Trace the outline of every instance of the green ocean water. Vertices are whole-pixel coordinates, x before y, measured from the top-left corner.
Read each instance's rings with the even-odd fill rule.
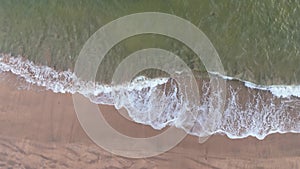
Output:
[[[70,0],[60,1],[56,0],[48,1],[44,0],[12,1],[0,0],[0,52],[24,56],[38,64],[47,65],[60,70],[72,69],[83,45],[90,36],[102,26],[122,16],[139,12],[162,12],[176,15],[190,21],[204,32],[212,42],[218,52],[227,75],[262,84],[300,84],[300,1],[278,1],[274,0],[258,1],[243,0],[239,1],[233,0],[222,1],[218,0],[155,0],[151,1],[145,0],[136,0],[118,1],[108,0],[96,1]],[[155,47],[168,50],[178,55],[194,70],[200,72],[205,72],[205,68],[195,54],[183,44],[173,39],[158,35],[149,34],[131,37],[119,43],[109,52],[99,68],[99,72],[106,72],[99,75],[110,78],[118,64],[131,53],[144,48]]]

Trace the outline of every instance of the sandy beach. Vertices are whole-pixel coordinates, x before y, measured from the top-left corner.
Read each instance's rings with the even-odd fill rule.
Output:
[[[85,168],[125,168],[155,168],[159,169],[164,168],[188,168],[192,169],[197,168],[218,169],[233,168],[266,169],[284,168],[295,169],[300,168],[300,135],[291,133],[287,134],[271,134],[261,141],[251,137],[233,140],[221,135],[216,135],[211,137],[203,144],[198,143],[198,138],[193,136],[188,136],[179,144],[169,151],[155,157],[140,159],[132,159],[120,157],[112,154],[99,147],[90,140],[81,127],[78,121],[73,106],[71,94],[56,94],[50,91],[24,90],[18,90],[13,75],[7,75],[4,80],[0,80],[0,168]],[[129,121],[120,115],[113,106],[100,105],[100,108],[109,123],[117,130],[124,134],[134,137],[149,137],[161,132],[152,129],[152,128]]]

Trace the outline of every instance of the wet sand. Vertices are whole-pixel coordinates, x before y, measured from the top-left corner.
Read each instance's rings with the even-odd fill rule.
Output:
[[[132,159],[120,157],[112,154],[95,145],[84,132],[78,121],[73,106],[71,94],[58,94],[48,91],[39,92],[32,90],[19,90],[13,85],[15,81],[0,80],[0,168],[101,168],[192,168],[207,168],[211,169],[226,168],[254,168],[258,169],[267,168],[285,168],[294,169],[300,168],[300,134],[274,134],[270,135],[261,141],[251,137],[243,139],[231,140],[225,136],[217,135],[211,137],[203,144],[198,144],[198,138],[193,136],[188,136],[174,148],[167,152],[155,157],[139,159]],[[123,117],[111,106],[107,106],[101,105],[100,108],[109,123],[117,130],[130,136],[139,137],[152,136],[161,132],[154,130],[149,127],[131,122]]]

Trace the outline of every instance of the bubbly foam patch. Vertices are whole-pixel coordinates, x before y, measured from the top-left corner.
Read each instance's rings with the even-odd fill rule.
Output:
[[[300,132],[300,86],[290,86],[286,85],[278,86],[274,85],[270,86],[264,86],[226,76],[221,75],[217,73],[209,72],[211,74],[227,80],[229,84],[225,90],[227,94],[225,106],[223,110],[218,104],[213,104],[212,95],[220,98],[221,92],[211,91],[209,83],[204,81],[200,83],[201,94],[200,101],[190,100],[174,79],[170,78],[156,78],[152,79],[142,76],[138,77],[130,82],[116,85],[111,85],[101,84],[89,81],[84,81],[79,78],[71,71],[57,71],[47,66],[37,65],[30,61],[20,57],[13,57],[6,55],[1,55],[0,60],[0,72],[10,72],[22,78],[29,83],[44,87],[48,90],[58,93],[79,93],[90,99],[92,103],[113,105],[118,109],[123,107],[127,110],[130,117],[136,122],[152,126],[155,129],[161,129],[167,126],[175,126],[184,130],[188,133],[196,136],[203,137],[218,133],[226,134],[229,138],[243,138],[248,136],[252,136],[261,139],[272,133]],[[241,84],[236,87],[231,86],[234,80]]]
[[[236,78],[223,75],[220,74],[216,72],[208,72],[213,75],[218,76],[226,80],[235,80],[240,81],[244,83],[246,87],[254,89],[265,90],[269,91],[274,95],[278,97],[283,97],[285,98],[293,96],[298,97],[300,97],[300,85],[272,85],[268,86],[264,85],[260,85],[247,81],[246,81]]]

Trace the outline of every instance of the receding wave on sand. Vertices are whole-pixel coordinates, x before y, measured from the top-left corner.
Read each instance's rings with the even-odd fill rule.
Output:
[[[226,94],[225,106],[221,108],[220,103],[213,104],[210,96],[214,95],[218,97],[222,92],[212,92],[208,80],[197,79],[200,95],[200,104],[196,104],[185,96],[174,79],[165,77],[150,79],[142,76],[137,78],[130,82],[119,85],[110,85],[84,81],[79,78],[72,71],[57,71],[47,66],[36,65],[32,62],[21,57],[13,57],[3,54],[0,57],[0,73],[10,72],[25,80],[27,83],[43,87],[56,93],[79,93],[90,99],[90,101],[96,104],[102,104],[113,105],[118,109],[123,107],[127,110],[129,115],[135,122],[150,125],[152,128],[160,130],[168,126],[175,126],[184,130],[189,134],[201,137],[216,134],[224,134],[233,139],[251,136],[261,139],[272,133],[300,133],[300,86],[284,85],[280,85],[264,86],[222,75],[215,73],[210,73],[213,77],[225,79],[227,83],[225,90]]]

